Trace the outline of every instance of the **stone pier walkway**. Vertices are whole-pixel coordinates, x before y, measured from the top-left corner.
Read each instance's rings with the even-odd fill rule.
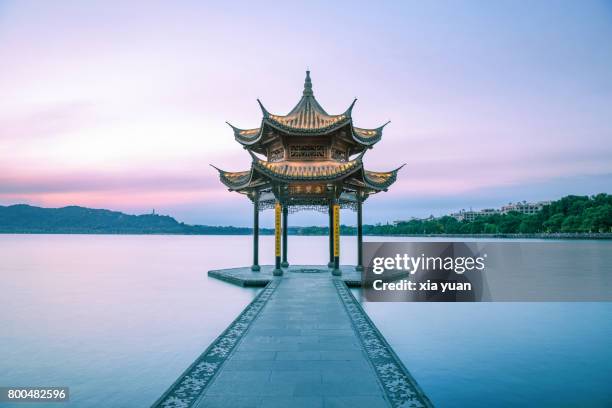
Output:
[[[292,267],[283,277],[271,280],[258,296],[224,332],[153,406],[163,407],[230,407],[234,408],[249,407],[352,407],[431,407],[429,401],[367,316],[341,279],[331,277],[328,269],[298,268]]]

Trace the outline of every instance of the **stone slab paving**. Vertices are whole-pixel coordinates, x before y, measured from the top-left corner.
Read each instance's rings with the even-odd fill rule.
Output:
[[[368,407],[430,407],[431,404],[352,295],[342,279],[331,277],[327,268],[318,267],[293,267],[280,278],[271,278],[265,288],[228,328],[186,371],[154,405],[167,408],[198,407],[208,408],[221,407],[244,408],[281,407]]]
[[[253,272],[250,267],[241,267],[216,270],[212,270],[208,272],[209,276],[235,284],[239,286],[250,287],[265,287],[273,278],[272,272],[275,266],[271,265],[262,265],[260,272]],[[361,287],[361,273],[355,270],[355,266],[349,265],[340,265],[342,273],[341,279],[350,287]],[[319,265],[292,265],[287,268],[283,268],[284,273],[293,272],[315,271],[318,272],[324,271],[331,274],[331,268],[326,268]]]

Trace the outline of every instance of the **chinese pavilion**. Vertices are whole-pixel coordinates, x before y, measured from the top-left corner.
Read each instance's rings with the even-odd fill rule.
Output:
[[[295,107],[286,115],[271,114],[258,99],[263,116],[260,126],[252,129],[241,129],[231,125],[235,138],[252,156],[251,168],[245,171],[231,172],[218,169],[221,182],[233,191],[246,195],[253,203],[254,210],[253,245],[253,271],[259,271],[258,257],[259,211],[268,208],[275,208],[275,264],[274,275],[279,276],[283,273],[281,268],[288,267],[287,256],[287,224],[288,212],[306,208],[329,212],[329,238],[330,260],[328,265],[334,275],[340,275],[339,260],[340,208],[349,208],[357,211],[358,260],[356,270],[362,270],[362,203],[371,195],[388,189],[395,181],[400,167],[392,171],[380,172],[365,170],[363,160],[364,153],[381,139],[384,125],[373,129],[360,128],[353,125],[352,112],[356,100],[341,114],[331,115],[326,112],[314,97],[309,70],[306,75],[302,97]],[[282,263],[281,258],[281,230],[282,234]]]

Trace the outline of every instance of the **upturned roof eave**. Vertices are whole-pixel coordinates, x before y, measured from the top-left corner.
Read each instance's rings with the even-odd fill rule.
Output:
[[[259,128],[243,129],[233,126],[230,122],[226,122],[232,129],[234,133],[235,140],[239,142],[242,146],[251,146],[255,144],[261,140],[263,133],[263,121]],[[257,137],[249,137],[243,136],[239,133],[249,130],[258,130]]]
[[[262,124],[258,130],[257,136],[253,138],[241,136],[239,132],[245,130],[233,127],[235,140],[243,146],[252,147],[258,144],[262,139],[264,125],[268,125],[277,130],[293,136],[324,136],[336,131],[348,125],[351,127],[351,140],[361,147],[369,147],[374,145],[382,139],[382,127],[372,129],[358,128],[368,131],[374,131],[378,133],[372,138],[364,138],[358,135],[355,130],[351,119],[345,121],[325,128],[311,129],[306,129],[290,127],[273,120],[264,118]]]
[[[220,181],[231,191],[244,192],[261,186],[255,184],[267,185],[259,179],[255,180],[254,175],[256,172],[265,178],[275,182],[309,182],[318,181],[331,182],[340,181],[348,178],[358,172],[362,173],[356,179],[361,186],[371,190],[370,194],[374,194],[378,192],[387,191],[389,187],[395,183],[397,179],[397,174],[403,166],[389,172],[371,172],[364,169],[363,164],[360,159],[354,159],[359,161],[355,166],[345,171],[336,174],[325,176],[291,176],[281,175],[259,164],[255,161],[252,162],[249,176],[243,183],[236,183],[231,181],[226,174],[247,172],[229,172],[213,167],[218,170],[220,177]],[[382,183],[376,182],[368,176],[368,173],[393,173],[386,182]]]
[[[390,123],[388,120],[387,122],[380,126],[376,128],[360,128],[355,126],[351,122],[351,130],[353,139],[358,143],[364,146],[372,146],[377,143],[382,139],[383,131],[384,127]],[[370,138],[365,138],[359,135],[355,129],[357,129],[368,132],[374,132],[374,136]]]
[[[363,174],[363,180],[366,185],[370,188],[380,191],[387,191],[389,187],[395,183],[397,179],[397,175],[400,170],[406,165],[404,164],[399,167],[389,172],[378,172],[368,171],[364,169]],[[368,173],[377,173],[381,174],[384,173],[391,174],[387,181],[383,183],[379,183],[368,177]]]
[[[211,164],[211,167],[215,168],[218,172],[220,181],[231,191],[237,191],[242,190],[249,187],[253,180],[253,165],[250,170],[238,172],[233,172],[225,171]],[[245,180],[244,182],[240,183],[236,183],[226,176],[229,174],[244,173],[250,172],[249,176]]]

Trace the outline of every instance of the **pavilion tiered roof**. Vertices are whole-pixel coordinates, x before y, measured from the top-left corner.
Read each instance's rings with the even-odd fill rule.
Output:
[[[360,128],[353,125],[352,113],[356,98],[342,114],[329,115],[314,97],[310,75],[308,70],[301,99],[287,115],[271,114],[258,99],[263,116],[259,128],[240,129],[231,125],[235,138],[252,156],[251,169],[244,171],[231,172],[218,169],[221,181],[231,190],[246,194],[253,199],[253,192],[271,192],[286,202],[289,195],[311,193],[314,201],[321,202],[321,196],[345,197],[361,193],[361,199],[380,191],[385,191],[395,182],[399,168],[384,173],[364,170],[363,159],[364,153],[381,139],[385,124],[373,129]],[[266,155],[267,159],[261,159],[258,155]],[[299,203],[309,202],[305,197]]]

